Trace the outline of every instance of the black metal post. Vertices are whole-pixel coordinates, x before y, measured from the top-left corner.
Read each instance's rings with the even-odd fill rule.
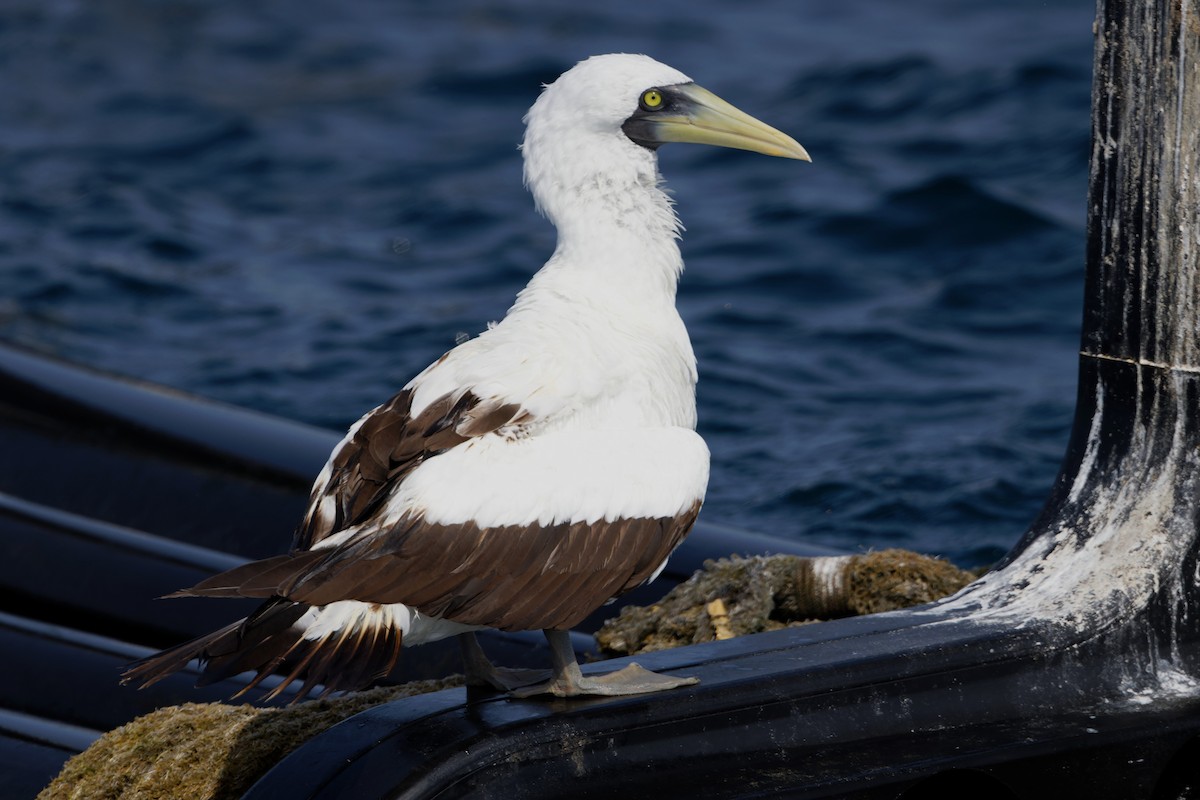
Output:
[[[1141,676],[1148,681],[1161,663],[1175,670],[1190,650],[1180,645],[1196,636],[1198,521],[1200,517],[1200,118],[1200,6],[1193,0],[1098,0],[1091,167],[1088,215],[1088,268],[1075,425],[1066,462],[1043,514],[1008,560],[1008,565],[964,597],[1007,619],[1035,617],[1092,637],[1125,626],[1140,658]]]

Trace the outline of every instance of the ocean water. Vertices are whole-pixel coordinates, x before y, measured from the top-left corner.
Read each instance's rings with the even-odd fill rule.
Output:
[[[518,151],[523,115],[542,85],[588,54],[645,51],[801,141],[815,157],[812,165],[693,146],[664,147],[661,164],[687,229],[679,304],[698,354],[700,428],[714,455],[705,519],[849,550],[903,545],[975,566],[1002,556],[1038,512],[1064,452],[1073,406],[1083,275],[1093,6],[1090,0],[908,0],[550,3],[232,0],[6,0],[0,17],[0,338],[103,369],[324,426],[343,428],[456,342],[498,318],[553,247],[553,233],[522,188]]]

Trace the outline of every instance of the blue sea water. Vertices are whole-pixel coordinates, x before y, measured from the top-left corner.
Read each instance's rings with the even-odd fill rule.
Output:
[[[328,427],[343,428],[464,336],[498,318],[553,247],[553,233],[520,184],[521,117],[543,84],[590,53],[647,52],[801,141],[815,157],[812,165],[696,146],[664,147],[661,162],[687,229],[679,304],[698,354],[700,427],[714,454],[705,519],[849,550],[903,545],[972,565],[993,561],[1013,545],[1044,499],[1064,450],[1073,406],[1083,274],[1093,6],[1089,0],[907,0],[550,3],[232,0],[6,0],[0,14],[0,338],[97,367]]]

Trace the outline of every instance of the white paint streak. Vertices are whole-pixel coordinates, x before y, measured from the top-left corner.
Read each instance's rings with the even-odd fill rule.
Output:
[[[1177,45],[1178,49],[1177,80],[1176,86],[1177,100],[1174,152],[1175,156],[1175,179],[1177,186],[1181,187],[1181,169],[1184,158],[1183,142],[1184,130],[1184,102],[1187,95],[1186,70],[1186,59],[1187,47],[1186,32],[1189,22],[1189,0],[1181,0],[1179,18],[1179,31]]]
[[[1117,471],[1089,496],[1076,498],[1088,504],[1068,522],[1034,542],[1004,569],[988,574],[958,595],[936,606],[936,613],[969,611],[971,620],[997,621],[1018,628],[1033,623],[1056,622],[1080,634],[1106,626],[1144,606],[1160,587],[1164,565],[1179,564],[1191,540],[1176,533],[1191,524],[1177,494],[1181,477],[1195,470],[1196,453],[1184,436],[1184,425],[1176,423],[1169,453],[1151,453],[1154,444],[1140,427],[1131,438],[1125,468]],[[1177,377],[1176,396],[1183,403],[1185,376]],[[1158,414],[1181,413],[1183,409],[1162,410]],[[1158,429],[1172,422],[1163,418]]]
[[[1131,358],[1081,351],[1080,355],[1084,357],[1117,362],[1138,366],[1150,367],[1169,371],[1193,374],[1200,374],[1200,366],[1192,365],[1178,365],[1141,358]]]
[[[1100,444],[1101,422],[1103,418],[1104,396],[1104,389],[1103,384],[1099,384],[1097,388],[1095,412],[1092,419],[1084,454],[1069,493],[1069,502],[1073,504],[1077,503],[1092,471]]]
[[[1128,680],[1123,687],[1122,702],[1137,706],[1154,705],[1173,699],[1194,699],[1200,692],[1200,681],[1170,661],[1160,660],[1152,674],[1153,679],[1147,686],[1145,673],[1139,673],[1136,680]]]

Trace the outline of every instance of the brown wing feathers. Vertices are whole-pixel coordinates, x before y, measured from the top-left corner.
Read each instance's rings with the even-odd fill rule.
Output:
[[[471,522],[458,525],[434,525],[418,519],[388,531],[378,531],[327,551],[311,551],[249,564],[208,580],[183,593],[211,596],[280,596],[315,607],[346,599],[379,604],[403,603],[428,615],[509,630],[572,627],[605,601],[645,582],[685,536],[699,511],[699,503],[680,517],[481,528]],[[267,577],[280,579],[272,585]]]
[[[264,698],[269,700],[277,696],[303,674],[306,680],[293,700],[304,698],[318,683],[323,684],[322,696],[334,691],[358,689],[391,672],[397,662],[402,642],[402,632],[388,610],[365,606],[357,619],[317,639],[306,639],[304,628],[295,624],[309,607],[305,605],[274,597],[265,603],[251,616],[212,633],[133,663],[123,675],[122,682],[148,686],[184,668],[191,660],[199,659],[204,665],[197,686],[208,685],[247,671],[254,671],[258,674],[234,696],[240,696],[286,665],[290,671]]]
[[[196,685],[204,686],[250,669],[262,669],[261,674],[247,689],[255,685],[272,670],[266,666],[279,664],[298,637],[291,626],[306,610],[306,606],[277,598],[263,604],[253,615],[216,631],[131,664],[122,677],[122,683],[134,682],[146,687],[183,668],[193,659],[204,661],[204,671]]]
[[[574,626],[602,603],[645,582],[685,536],[698,514],[700,503],[676,517],[482,528],[472,522],[440,526],[412,517],[386,530],[371,527],[371,518],[396,484],[421,462],[477,436],[524,424],[530,417],[516,404],[482,400],[470,392],[445,396],[411,417],[412,392],[405,390],[369,414],[331,458],[328,480],[314,488],[309,512],[297,532],[293,553],[242,565],[175,594],[179,596],[260,597],[268,600],[252,617],[132,665],[124,680],[153,683],[198,658],[205,662],[205,684],[248,670],[259,671],[247,690],[286,663],[291,673],[271,694],[277,694],[302,674],[307,675],[301,697],[319,680],[329,690],[357,688],[390,671],[399,655],[402,634],[386,605],[400,602],[427,615],[508,630],[565,629]],[[358,618],[318,639],[305,639],[303,628],[294,624],[310,606],[321,606],[342,600],[367,602]],[[335,546],[311,550],[312,545],[353,526],[361,526],[361,534]]]
[[[278,587],[299,571],[307,569],[330,552],[317,550],[298,552],[247,563],[208,578],[193,586],[173,593],[166,597],[270,597],[277,594]]]
[[[404,390],[368,414],[351,437],[332,456],[328,481],[314,488],[307,515],[296,534],[293,549],[304,550],[331,535],[368,519],[394,485],[425,459],[445,451],[472,438],[527,421],[528,415],[516,404],[482,399],[470,392],[446,395],[432,403],[415,417],[411,416],[412,390]]]
[[[386,605],[364,608],[358,619],[317,639],[305,639],[303,629],[293,624],[309,607],[351,598],[378,605],[402,602],[426,614],[509,630],[570,629],[605,601],[645,582],[684,537],[698,515],[699,503],[679,517],[521,527],[434,526],[422,521],[326,550],[301,552],[244,565],[179,593],[209,596],[249,596],[270,598],[252,617],[133,665],[123,680],[150,684],[182,668],[193,658],[206,662],[202,685],[253,669],[259,674],[243,691],[249,690],[286,663],[291,671],[268,696],[274,697],[302,674],[307,677],[298,697],[303,697],[318,681],[329,691],[359,688],[391,671],[398,657],[403,635]]]

